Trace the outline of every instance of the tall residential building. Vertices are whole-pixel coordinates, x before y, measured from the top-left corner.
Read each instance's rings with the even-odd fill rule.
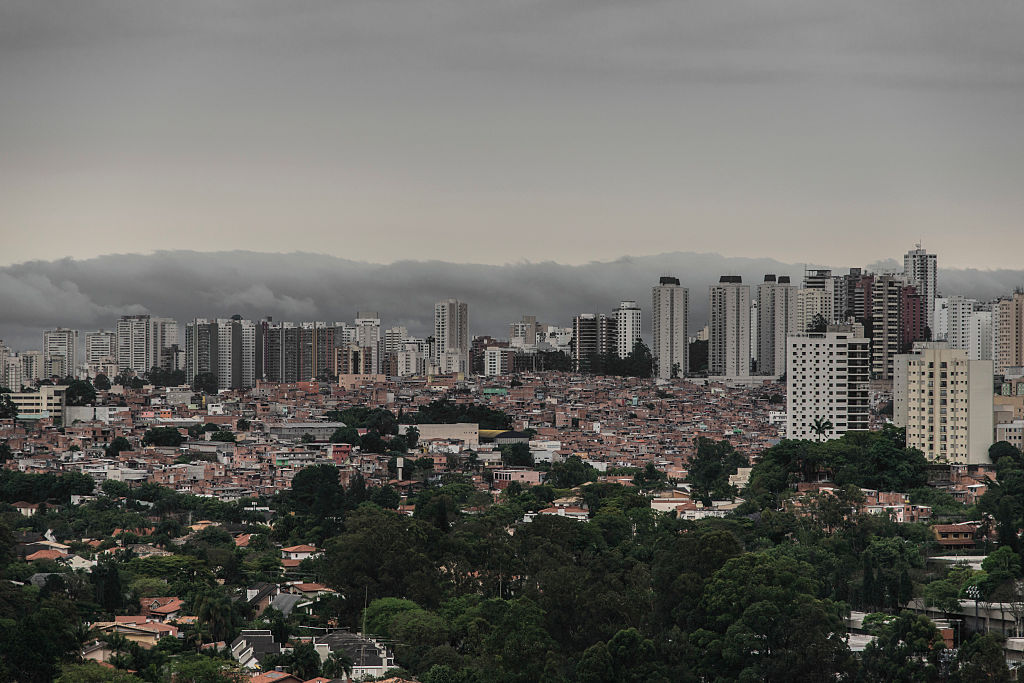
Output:
[[[617,338],[616,329],[616,320],[603,314],[594,314],[590,313],[577,315],[574,319],[573,326],[572,356],[574,369],[578,372],[587,372],[591,370],[593,357],[597,355],[607,355],[614,352]]]
[[[44,331],[43,342],[44,362],[47,369],[47,374],[51,376],[55,375],[60,377],[77,376],[79,363],[78,348],[79,331],[70,329],[58,328],[54,330]]]
[[[409,337],[408,329],[403,326],[394,326],[384,331],[383,336],[383,348],[385,353],[395,353],[405,350],[405,346]]]
[[[159,367],[165,370],[176,370],[176,360],[179,356],[176,352],[179,346],[179,334],[177,321],[169,318],[151,318],[151,348],[149,354],[151,367]]]
[[[931,462],[958,464],[989,463],[988,450],[993,441],[992,361],[971,361],[964,350],[950,348],[947,342],[918,342],[912,354],[899,354],[896,360],[893,393],[894,404],[893,421],[897,426],[906,428],[906,445],[922,451]]]
[[[748,285],[744,285],[740,276],[722,275],[718,284],[709,288],[710,309],[709,320],[709,374],[713,376],[738,377],[745,377],[750,375],[750,289]]]
[[[780,376],[786,372],[787,339],[789,335],[805,331],[797,326],[797,289],[792,285],[788,276],[777,277],[773,274],[765,274],[764,281],[757,289],[758,332],[757,340],[758,344],[757,361],[758,374],[770,376]]]
[[[335,349],[334,375],[368,375],[377,374],[374,364],[376,355],[373,348],[359,345],[354,342]]]
[[[967,350],[969,343],[969,336],[970,320],[977,307],[977,301],[958,295],[948,297],[939,297],[935,299],[931,325],[932,339],[936,341],[948,341],[950,348]]]
[[[394,353],[395,366],[393,370],[394,376],[402,377],[416,375],[422,375],[426,373],[426,361],[422,346],[418,343],[412,342],[406,344],[404,348]]]
[[[537,346],[542,326],[537,321],[536,316],[532,315],[523,315],[521,320],[509,324],[509,334],[510,346],[518,348],[532,348]]]
[[[379,313],[375,311],[358,311],[355,320],[355,343],[362,348],[371,348],[371,363],[374,374],[378,373],[380,368],[380,349],[382,341],[381,326],[381,321]]]
[[[20,391],[22,386],[22,370],[21,361],[17,354],[0,340],[0,387],[6,388],[16,392]]]
[[[912,348],[913,344],[919,341],[928,341],[927,306],[923,296],[917,291],[915,285],[907,285],[901,289],[900,298],[900,347],[901,353],[906,353]]]
[[[129,315],[121,317],[118,321],[116,330],[118,343],[117,362],[119,370],[130,370],[141,376],[152,368],[154,364],[152,354],[152,334],[151,315]]]
[[[751,301],[750,314],[750,346],[749,355],[751,359],[751,368],[758,368],[758,361],[759,343],[758,339],[759,315],[759,303],[757,297],[753,296]]]
[[[194,319],[185,326],[185,369],[187,381],[191,383],[199,373],[212,373],[217,376],[219,389],[247,389],[254,386],[256,377],[256,350],[258,343],[257,324],[236,316],[229,319]]]
[[[44,378],[45,374],[45,360],[44,355],[41,351],[35,350],[22,352],[18,356],[21,362],[21,375],[23,384],[27,384],[38,381]]]
[[[242,319],[239,315],[229,319],[217,319],[219,348],[218,359],[218,387],[225,389],[248,389],[254,387],[256,372],[256,350],[257,342],[256,325],[252,321]]]
[[[515,354],[515,349],[505,347],[491,346],[485,349],[483,360],[483,369],[482,374],[486,376],[497,376],[512,373]]]
[[[112,362],[116,363],[117,353],[117,338],[115,332],[102,330],[93,331],[85,334],[85,361],[87,365],[98,365]]]
[[[219,327],[216,321],[202,318],[196,318],[186,324],[185,334],[186,359],[185,363],[186,381],[192,383],[198,375],[208,373],[217,374],[219,379],[220,365],[219,357],[221,346],[219,339]]]
[[[791,335],[787,341],[787,399],[786,438],[820,440],[837,438],[849,431],[868,430],[870,422],[869,386],[870,382],[870,341],[864,334],[862,324],[829,325],[826,332]]]
[[[338,346],[336,339],[336,327],[322,321],[302,322],[299,327],[297,370],[297,381],[313,381],[331,376],[335,361],[335,350]],[[377,330],[379,339],[379,320]]]
[[[803,289],[820,289],[818,290],[833,289],[831,284],[833,280],[832,271],[828,269],[805,269],[803,285]]]
[[[884,275],[875,278],[873,286],[871,331],[872,347],[872,376],[877,379],[890,381],[893,377],[893,362],[896,355],[907,352],[915,342],[923,340],[926,335],[926,315],[924,298],[901,275]]]
[[[621,358],[626,358],[632,352],[635,345],[641,338],[641,310],[636,301],[621,301],[614,313],[616,321],[616,353]]]
[[[833,297],[828,291],[821,289],[802,288],[795,293],[796,301],[795,324],[794,333],[804,333],[811,329],[819,318],[827,325],[835,318]]]
[[[688,370],[688,289],[680,286],[679,278],[666,276],[659,279],[659,284],[652,288],[652,351],[656,367],[656,376],[661,379],[683,376]]]
[[[447,299],[436,304],[434,314],[435,360],[440,361],[444,355],[444,363],[437,363],[444,368],[447,373],[455,365],[459,366],[455,372],[469,373],[469,352],[470,342],[468,322],[468,305],[456,299]],[[452,361],[453,354],[457,361]]]
[[[1003,373],[1009,368],[1024,366],[1024,292],[1017,291],[1009,298],[1000,299],[993,308],[994,364],[994,372]]]
[[[23,363],[19,354],[14,353],[5,347],[0,350],[0,387],[8,388],[14,392],[20,392],[24,383],[25,385]]]
[[[934,320],[935,300],[937,296],[937,258],[935,254],[929,254],[918,243],[915,249],[908,251],[904,257],[904,269],[903,274],[908,283],[914,285],[923,300],[927,318],[926,323],[933,330]]]
[[[993,360],[992,352],[993,346],[993,316],[991,310],[977,310],[971,314],[968,324],[968,341],[967,352],[970,360]]]

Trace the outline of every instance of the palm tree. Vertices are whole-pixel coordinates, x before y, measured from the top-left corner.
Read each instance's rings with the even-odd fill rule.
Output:
[[[227,596],[209,592],[198,599],[197,612],[198,621],[209,628],[211,636],[215,642],[221,640],[227,640],[234,622],[233,605]]]
[[[830,420],[819,417],[816,417],[812,423],[811,430],[819,437],[821,441],[824,441],[827,434],[830,431],[835,427]]]
[[[338,678],[351,676],[353,668],[353,660],[344,652],[332,652],[322,666],[322,673],[325,677]]]

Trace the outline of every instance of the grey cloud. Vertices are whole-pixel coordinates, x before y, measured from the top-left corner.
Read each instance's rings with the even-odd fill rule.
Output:
[[[673,253],[570,266],[552,262],[520,262],[498,266],[427,261],[402,261],[386,265],[367,263],[308,253],[273,254],[241,251],[211,253],[168,251],[147,255],[112,255],[83,260],[36,261],[0,269],[0,337],[17,348],[39,348],[43,329],[59,325],[82,329],[110,328],[120,314],[145,312],[185,321],[193,317],[226,317],[237,313],[251,319],[351,321],[358,310],[378,310],[385,326],[404,325],[415,334],[429,334],[434,302],[452,296],[469,302],[471,334],[507,335],[507,323],[529,313],[550,324],[569,325],[573,315],[582,312],[611,312],[621,299],[634,299],[649,311],[650,289],[660,275],[677,275],[690,290],[692,330],[706,324],[708,287],[722,274],[738,274],[755,286],[765,273],[786,274],[799,282],[804,266],[757,258],[729,258],[716,254]],[[988,300],[1024,284],[1024,271],[1006,270],[995,271],[940,269],[940,289]]]

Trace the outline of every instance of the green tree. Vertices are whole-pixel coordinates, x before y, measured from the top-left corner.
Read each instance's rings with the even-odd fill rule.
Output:
[[[68,406],[85,406],[94,404],[96,397],[96,391],[92,384],[86,380],[76,380],[70,382],[65,393],[65,401]]]
[[[100,487],[102,492],[108,496],[117,498],[121,497],[125,497],[129,495],[131,489],[128,483],[121,481],[108,479],[103,482]]]
[[[828,433],[834,429],[834,425],[830,420],[819,417],[815,417],[812,423],[811,428],[815,435],[822,441],[826,440]]]
[[[513,443],[499,446],[503,464],[507,467],[532,467],[534,463],[533,457],[528,445],[524,443]]]
[[[1021,451],[1007,441],[1000,441],[992,444],[989,448],[989,458],[992,463],[998,463],[1003,457],[1008,457],[1019,467],[1024,466]]]
[[[395,638],[394,634],[389,627],[395,617],[405,612],[421,610],[420,606],[410,600],[388,597],[377,599],[370,603],[364,612],[363,619],[368,633],[387,638]]]
[[[148,445],[166,447],[176,447],[180,446],[184,439],[178,429],[173,427],[154,427],[146,431],[142,440],[143,445]]]
[[[863,671],[867,680],[902,682],[939,681],[939,663],[944,647],[944,641],[932,622],[925,616],[905,611],[883,628],[879,636],[867,645],[862,656]]]
[[[122,451],[131,450],[132,448],[131,444],[124,436],[116,436],[106,448],[106,452],[109,457],[117,457]]]
[[[702,668],[728,680],[776,680],[819,681],[833,679],[850,671],[852,667],[851,655],[844,641],[843,605],[816,597],[821,588],[811,565],[789,557],[766,553],[749,553],[727,561],[704,586],[700,607],[707,620],[706,630],[695,632],[693,637],[702,649]]]
[[[597,470],[576,455],[571,455],[562,462],[552,464],[548,472],[546,483],[556,488],[572,488],[590,481],[597,481]]]
[[[234,630],[235,614],[231,600],[221,592],[211,590],[201,595],[196,602],[196,614],[200,622],[208,627],[211,636],[214,641],[230,641]]]
[[[706,374],[708,370],[708,340],[696,340],[688,344],[689,372],[696,375],[702,374]]]
[[[824,316],[819,313],[814,315],[812,319],[807,326],[806,332],[811,333],[823,333],[827,331],[828,323]]]
[[[172,683],[243,683],[249,680],[250,676],[240,670],[231,660],[195,655],[177,658],[172,665]]]
[[[109,391],[111,387],[111,383],[109,377],[102,373],[96,375],[92,382],[95,389],[101,391]]]
[[[202,373],[197,373],[194,378],[191,387],[193,391],[208,394],[214,394],[218,393],[219,384],[217,376],[210,372],[204,372]]]
[[[360,446],[361,441],[357,428],[347,426],[335,429],[328,440],[332,443],[339,443],[350,444],[354,446]]]
[[[12,401],[8,393],[6,392],[0,394],[0,419],[9,419],[16,418],[18,414],[17,408]]]
[[[327,659],[323,662],[321,670],[322,675],[329,678],[349,678],[352,674],[354,663],[352,658],[346,653],[342,651],[335,651],[330,653]]]
[[[731,443],[725,440],[716,441],[703,437],[699,437],[694,441],[696,454],[688,465],[687,480],[692,486],[695,497],[701,499],[705,505],[710,505],[712,500],[730,498],[735,495],[735,490],[728,483],[729,477],[737,472],[739,467],[747,465],[747,458],[735,450]]]
[[[952,683],[967,683],[977,681],[1007,682],[1011,680],[1011,676],[1001,644],[995,635],[988,634],[973,634],[969,639],[962,643],[957,652],[954,670],[948,678]]]
[[[55,679],[55,683],[141,683],[143,679],[139,678],[132,674],[121,670],[104,667],[97,662],[90,662],[80,664],[66,664],[62,666],[59,676]]]

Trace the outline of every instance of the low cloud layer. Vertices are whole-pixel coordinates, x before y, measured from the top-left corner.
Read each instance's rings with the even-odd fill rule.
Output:
[[[649,330],[650,289],[662,274],[677,276],[690,290],[690,330],[703,326],[707,317],[707,288],[722,274],[738,274],[755,286],[767,272],[790,276],[799,283],[804,266],[782,263],[770,259],[730,258],[715,254],[673,253],[572,266],[551,262],[506,264],[501,266],[424,261],[404,261],[383,265],[304,253],[278,254],[239,251],[206,253],[167,250],[150,255],[111,255],[85,260],[32,261],[0,269],[0,338],[16,349],[40,348],[43,329],[61,326],[83,330],[111,329],[121,314],[146,313],[186,320],[195,317],[227,317],[237,313],[251,319],[351,321],[358,310],[379,310],[384,326],[405,325],[413,334],[428,335],[435,301],[454,296],[469,303],[471,334],[507,335],[507,324],[528,313],[547,323],[569,325],[573,316],[581,312],[611,312],[621,299],[636,299],[645,310],[644,326]],[[986,301],[1024,285],[1024,270],[941,269],[939,287],[943,293],[959,293]]]

